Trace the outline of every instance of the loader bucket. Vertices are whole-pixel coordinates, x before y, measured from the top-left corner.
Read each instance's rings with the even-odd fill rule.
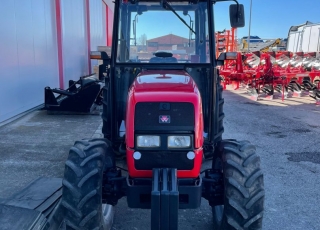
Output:
[[[54,90],[49,87],[45,87],[44,91],[45,97],[44,109],[46,109],[49,113],[60,112],[88,113],[90,113],[91,106],[94,104],[100,93],[101,85],[99,81],[93,76],[86,77],[82,77],[77,81],[69,80],[69,88],[65,90],[55,88]]]

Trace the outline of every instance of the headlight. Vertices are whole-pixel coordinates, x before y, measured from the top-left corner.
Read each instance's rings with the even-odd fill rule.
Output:
[[[137,136],[137,146],[140,147],[159,147],[160,145],[160,136],[153,136],[149,135],[145,135],[143,136]]]
[[[168,148],[186,148],[191,146],[191,137],[189,136],[168,136]]]

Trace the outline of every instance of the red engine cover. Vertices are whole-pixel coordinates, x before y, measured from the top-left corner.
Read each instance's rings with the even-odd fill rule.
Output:
[[[152,170],[136,170],[134,166],[133,151],[134,153],[134,125],[135,107],[138,102],[188,102],[193,104],[195,112],[194,140],[194,144],[196,156],[194,160],[194,168],[191,170],[178,170],[178,177],[190,178],[194,178],[199,175],[202,161],[203,131],[203,118],[202,111],[201,96],[196,84],[189,74],[182,70],[147,70],[149,71],[144,71],[137,76],[129,90],[126,117],[126,134],[127,156],[129,175],[133,177],[152,177]]]

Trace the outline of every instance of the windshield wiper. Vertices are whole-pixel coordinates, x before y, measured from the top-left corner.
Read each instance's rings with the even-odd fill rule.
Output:
[[[166,0],[164,0],[163,3],[163,7],[166,9],[168,9],[172,11],[180,20],[182,22],[195,34],[197,33],[186,23],[186,22],[172,7]]]

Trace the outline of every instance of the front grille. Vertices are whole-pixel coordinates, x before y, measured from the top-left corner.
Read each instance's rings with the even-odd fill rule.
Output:
[[[134,160],[136,170],[151,170],[154,168],[177,168],[177,170],[192,170],[194,166],[194,160],[189,160],[187,157],[187,151],[169,151],[163,152],[159,151],[145,152],[141,151],[141,158],[138,160]]]
[[[194,107],[192,103],[178,102],[167,103],[155,102],[140,102],[136,104],[135,111],[135,130],[143,131],[147,130],[149,131],[153,130],[180,131],[194,131]],[[166,116],[170,117],[170,123],[159,123],[159,116]],[[166,104],[166,108],[163,110],[163,104]]]

